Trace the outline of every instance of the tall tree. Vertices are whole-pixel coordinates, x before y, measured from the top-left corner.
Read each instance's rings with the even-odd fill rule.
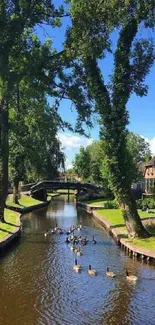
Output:
[[[143,0],[131,1],[122,1],[114,0],[97,2],[94,0],[81,0],[77,2],[76,0],[71,0],[72,29],[68,33],[68,40],[67,44],[72,43],[72,53],[83,62],[83,67],[86,73],[88,89],[96,104],[96,109],[100,116],[101,134],[101,138],[104,139],[104,150],[106,157],[105,162],[110,186],[121,207],[128,232],[130,237],[147,237],[149,235],[143,226],[137,211],[135,202],[132,195],[131,188],[131,179],[128,171],[132,162],[129,151],[127,147],[127,128],[129,118],[126,106],[131,94],[134,92],[138,95],[142,96],[147,94],[147,87],[143,84],[145,77],[148,73],[154,61],[154,49],[152,40],[143,38],[136,39],[137,32],[139,27],[154,27],[154,22],[155,4],[153,0],[147,1]],[[98,60],[105,57],[108,51],[112,53],[111,46],[111,33],[117,28],[118,35],[118,39],[114,56],[114,68],[112,74],[111,83],[108,87],[104,80],[104,76],[98,64]]]
[[[30,32],[37,24],[41,25],[45,23],[53,26],[59,23],[57,18],[63,16],[63,9],[62,7],[55,9],[52,1],[46,0],[42,1],[42,0],[35,1],[27,0],[19,1],[11,0],[9,1],[5,0],[0,2],[0,31],[1,29],[0,38],[0,220],[4,222],[4,207],[7,193],[8,179],[8,114],[9,104],[13,88],[22,77],[25,72],[27,66],[27,73],[31,67],[32,68],[32,61],[34,68],[33,56],[32,52],[27,51],[26,67],[20,71],[18,63],[17,66],[12,63],[21,59],[21,54],[25,48],[25,44],[26,34]],[[28,61],[30,60],[31,65],[28,68]],[[43,72],[43,65],[40,70]],[[44,70],[44,74],[46,77],[46,73]]]

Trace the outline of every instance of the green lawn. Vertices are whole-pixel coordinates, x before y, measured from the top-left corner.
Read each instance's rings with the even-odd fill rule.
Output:
[[[110,200],[111,199],[107,200],[109,199],[97,199],[94,201],[95,200],[84,201],[83,203],[93,206],[104,206],[104,203]]]
[[[34,199],[31,197],[27,195],[22,195],[20,199],[19,200],[19,205],[12,202],[12,198],[9,194],[7,201],[6,200],[6,205],[10,205],[10,206],[22,208],[31,206],[32,205],[36,205],[42,202],[43,201],[41,201]]]
[[[20,214],[16,212],[11,210],[5,209],[5,213],[4,214],[6,223],[1,223],[0,221],[0,240],[1,240],[6,236],[9,234],[12,234],[15,229],[18,229],[19,215]]]
[[[125,225],[121,212],[121,210],[117,209],[103,209],[101,210],[96,210],[99,216],[100,216],[106,219],[110,222],[112,226],[115,226],[115,228],[119,233],[121,235],[127,235],[127,231]],[[129,239],[129,243],[130,242],[139,246],[145,247],[146,248],[155,250],[155,237],[151,237],[147,239]],[[155,233],[155,227],[151,226],[151,218],[155,218],[155,209],[150,210],[153,212],[152,214],[145,211],[138,210],[139,216],[140,214],[141,219],[150,219],[150,221],[148,221],[148,229],[151,233]]]
[[[68,194],[68,189],[60,189],[55,192],[59,193],[64,193]],[[71,189],[69,189],[69,193],[72,194],[76,193],[75,192],[75,190]]]

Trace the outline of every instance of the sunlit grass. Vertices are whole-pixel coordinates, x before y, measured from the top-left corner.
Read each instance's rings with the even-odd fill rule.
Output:
[[[6,223],[4,223],[0,222],[0,240],[4,239],[4,238],[9,235],[7,234],[12,234],[14,231],[18,229],[17,226],[18,228],[19,218],[19,213],[16,212],[11,210],[5,209],[4,215]]]
[[[64,193],[68,194],[68,189],[60,189],[55,192],[59,193]],[[71,189],[69,189],[69,193],[72,194],[76,193],[75,192],[75,190]]]
[[[141,239],[128,239],[128,242],[132,243],[138,246],[141,246],[145,248],[155,250],[155,237],[149,237],[151,238]]]
[[[12,199],[10,199],[10,195],[6,202],[6,205],[10,205],[10,206],[22,208],[32,206],[30,205],[35,205],[41,203],[42,201],[37,200],[33,198],[30,196],[26,195],[22,195],[20,199],[19,200],[19,204],[17,204],[13,203]]]
[[[99,209],[97,210],[96,210],[98,215],[103,218],[110,222],[110,224],[114,227],[118,234],[122,235],[127,234],[127,232],[122,214],[120,209]],[[146,248],[155,250],[155,238],[154,236],[146,239],[128,239],[129,242],[134,244],[138,246],[141,246]],[[145,211],[138,210],[138,212],[142,220],[148,219],[149,217],[147,228],[150,233],[155,235],[155,226],[151,223],[151,219],[154,218],[155,218],[155,209],[151,209],[150,213],[148,213]]]
[[[83,203],[93,206],[104,206],[104,203],[110,200],[111,199],[107,200],[109,199],[97,199],[94,201],[95,200],[84,201]]]

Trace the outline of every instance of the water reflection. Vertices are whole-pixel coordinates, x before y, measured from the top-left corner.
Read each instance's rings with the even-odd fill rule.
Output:
[[[125,256],[115,244],[112,239],[90,216],[80,212],[77,215],[73,196],[68,203],[67,196],[65,198],[59,197],[53,200],[50,206],[46,209],[23,216],[23,233],[21,243],[12,251],[1,260],[0,267],[1,304],[0,305],[0,324],[7,325],[48,325],[95,325],[153,325],[155,317],[155,296],[154,292],[155,278],[155,270],[153,266],[144,265]],[[53,228],[57,222],[59,227],[67,229],[74,224],[79,224],[81,220],[83,224],[82,232],[76,232],[83,236],[87,236],[89,241],[87,245],[82,248],[84,254],[78,260],[83,268],[81,274],[73,273],[72,268],[76,255],[65,242],[66,235],[50,235],[46,237],[44,235],[45,230]],[[125,270],[127,269],[139,277],[136,284],[128,283],[125,277]],[[87,271],[89,263],[98,271],[98,276],[93,278],[88,276]],[[117,274],[116,279],[108,279],[105,274],[107,266]],[[92,244],[93,234],[97,242],[96,246]]]

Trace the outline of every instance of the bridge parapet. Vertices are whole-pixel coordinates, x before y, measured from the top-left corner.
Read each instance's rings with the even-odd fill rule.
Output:
[[[94,185],[95,184],[85,183],[76,182],[58,181],[54,181],[46,180],[37,183],[31,186],[30,191],[31,189],[31,193],[35,192],[36,191],[42,189],[40,188],[45,188],[46,190],[51,189],[55,190],[62,189],[71,189],[80,190],[84,190],[88,191],[90,188],[90,190],[99,191],[103,188],[102,187]]]

